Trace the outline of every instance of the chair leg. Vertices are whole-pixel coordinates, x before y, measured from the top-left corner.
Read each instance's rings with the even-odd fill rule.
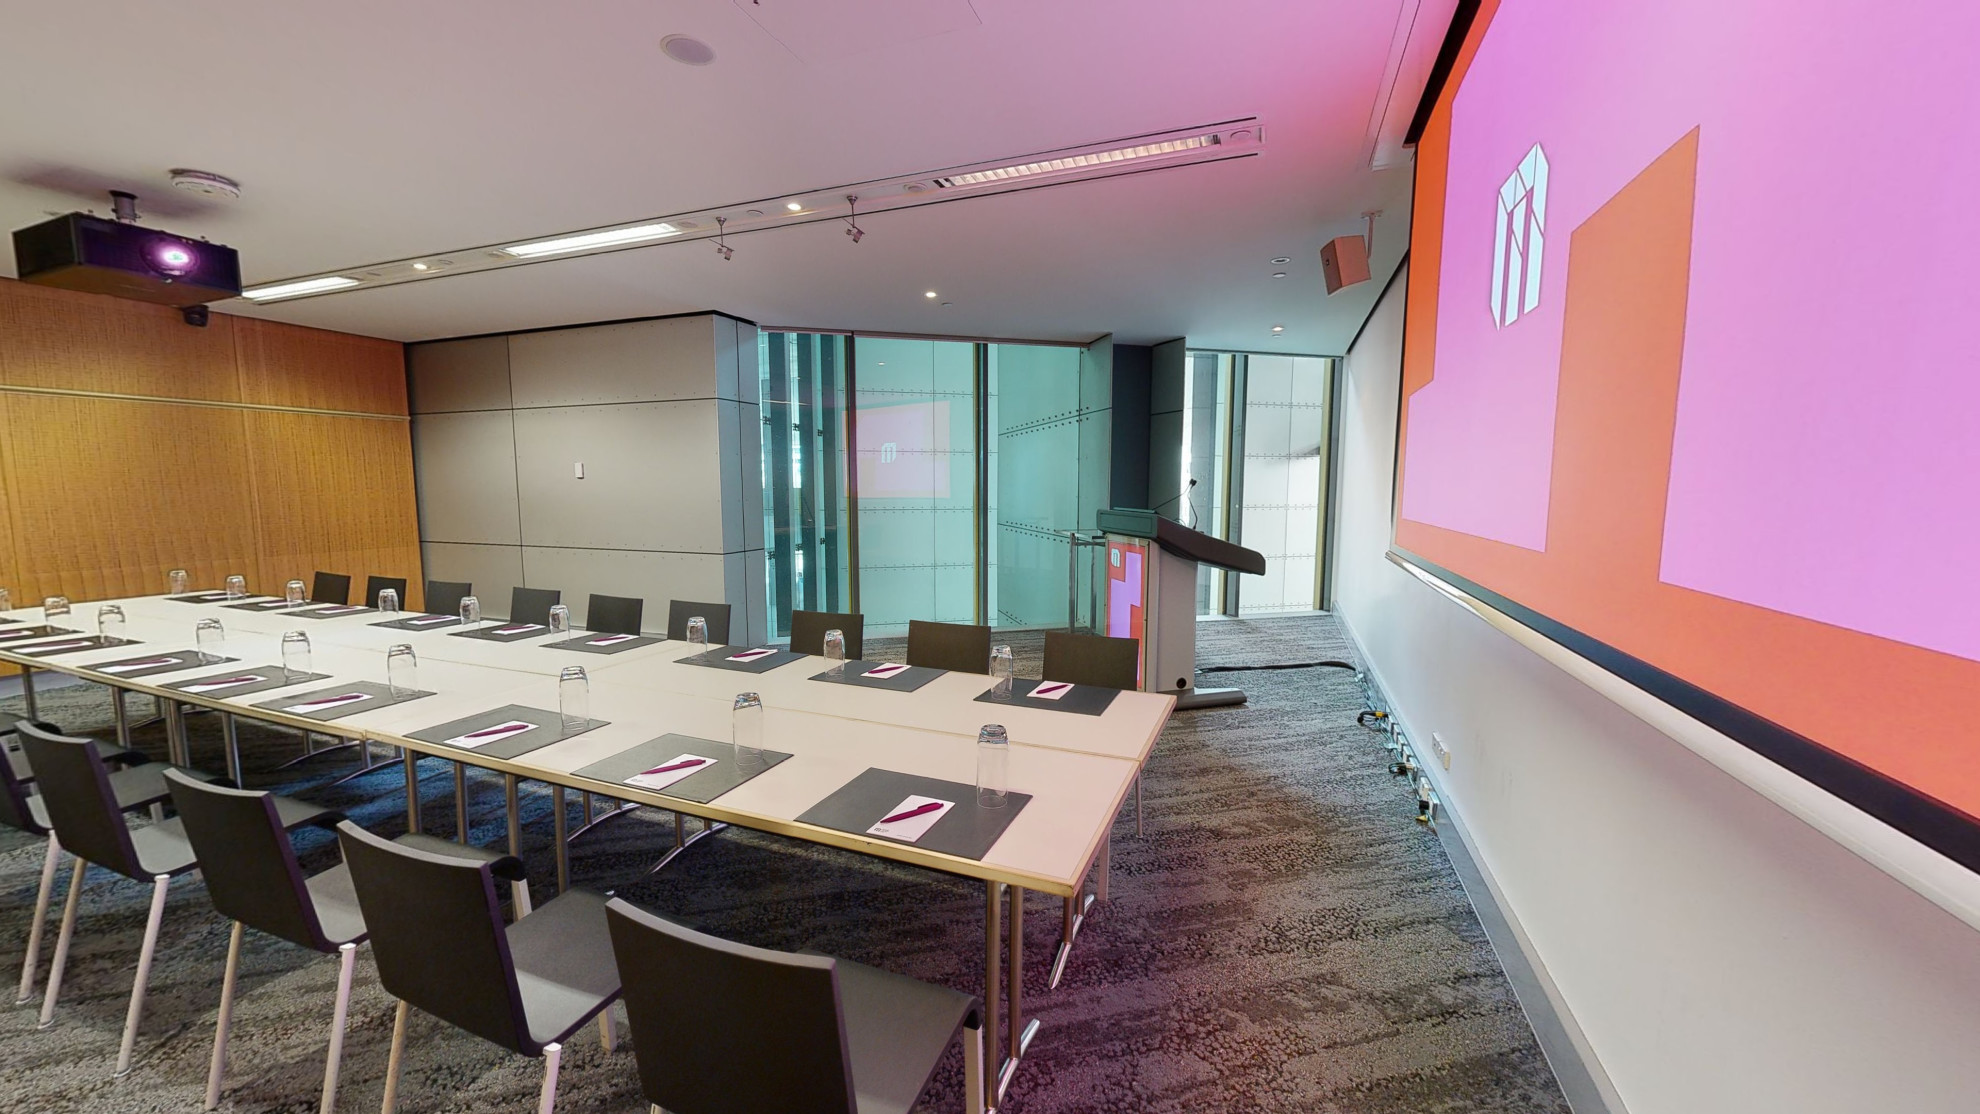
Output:
[[[344,1040],[348,1014],[356,950],[356,943],[344,943],[339,950],[340,971],[319,1114],[334,1114]]]
[[[395,1114],[399,1081],[405,1042],[405,1035],[410,1004],[402,1000],[397,1003],[391,1044],[386,1073],[381,1114]]]
[[[980,1014],[966,1022],[962,1034],[966,1099],[965,1109],[968,1114],[983,1114],[985,1109],[984,1076],[981,1063],[984,1051],[982,1021]]]
[[[60,852],[59,843],[52,832],[47,837],[47,848],[28,939],[16,1004],[24,1004],[32,998],[40,950]]]
[[[51,1026],[72,937],[87,864],[82,858],[76,857],[55,950],[52,958],[50,976],[37,1026],[44,1029]]]
[[[163,874],[153,877],[154,887],[148,920],[142,945],[115,1075],[122,1076],[129,1072],[152,963],[154,959],[170,878]]]
[[[560,1044],[552,1043],[543,1047],[543,1056],[545,1063],[545,1073],[538,1108],[538,1114],[553,1114],[556,1090],[562,1051]]]
[[[599,1015],[600,1034],[603,1051],[609,1055],[616,1051],[616,1037],[615,1024],[612,1012],[612,1006],[609,1003]]]
[[[218,1108],[222,1090],[233,1004],[237,985],[239,961],[244,929],[241,922],[235,921],[232,925],[217,1017],[215,1038],[205,1099],[205,1110],[212,1111]]]

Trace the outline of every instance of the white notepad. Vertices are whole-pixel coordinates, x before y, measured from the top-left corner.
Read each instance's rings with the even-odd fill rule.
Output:
[[[361,692],[357,693],[349,693],[286,707],[280,710],[293,714],[305,714],[317,712],[373,698],[372,694]]]
[[[741,663],[752,662],[771,655],[777,652],[774,648],[757,648],[729,656],[726,660]]]
[[[206,681],[199,684],[186,686],[181,690],[190,693],[202,693],[270,680],[266,675],[248,674]]]
[[[690,754],[683,754],[624,780],[625,784],[656,791],[664,790],[679,781],[716,764],[716,760]]]
[[[867,829],[868,834],[909,842],[917,842],[954,806],[954,802],[946,801],[920,795],[910,795],[892,809],[879,821]]]
[[[1057,700],[1063,697],[1075,687],[1073,683],[1067,682],[1041,682],[1026,695],[1031,698],[1046,700]]]
[[[877,679],[884,679],[893,677],[909,668],[907,664],[891,663],[886,663],[865,672],[860,676]]]
[[[536,729],[539,725],[526,721],[510,720],[482,729],[444,740],[445,744],[468,749],[472,749],[510,738]]]

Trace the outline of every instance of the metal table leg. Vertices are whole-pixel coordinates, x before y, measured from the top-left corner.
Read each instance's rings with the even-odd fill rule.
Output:
[[[521,856],[521,824],[519,798],[519,778],[513,774],[504,774],[504,781],[508,848],[509,854]],[[527,882],[511,882],[513,913],[518,919],[529,914],[531,905]]]
[[[1039,1027],[1038,1020],[1024,1021],[1022,1006],[1023,954],[1023,888],[1013,885],[1008,887],[1009,897],[1008,955],[1009,959],[1006,1018],[1008,1054],[998,1074],[996,1093],[1000,1105],[1011,1081]]]
[[[244,788],[244,771],[241,759],[236,718],[233,713],[222,711],[220,717],[225,746],[227,774],[236,786]]]
[[[39,719],[36,695],[33,679],[33,667],[23,664],[19,666],[21,673],[22,693],[28,719]]]
[[[465,846],[469,843],[469,814],[467,798],[468,788],[464,763],[453,762],[454,770],[454,782],[457,819],[457,841]]]
[[[1102,841],[1098,864],[1094,870],[1095,884],[1095,898],[1101,902],[1107,901],[1111,863],[1111,835]]]
[[[986,1075],[985,1088],[988,1093],[1000,1097],[998,1085],[1000,1074],[999,1039],[1000,989],[1003,943],[1001,927],[1001,903],[1003,884],[993,880],[986,883],[985,941],[984,1026],[985,1053],[983,1062]]]
[[[183,707],[175,700],[167,700],[165,704],[165,721],[167,740],[168,760],[177,765],[191,766],[189,742],[186,735]]]
[[[554,843],[556,851],[557,880],[559,894],[567,891],[569,874],[568,841],[568,818],[566,810],[566,791],[563,785],[553,785]]]
[[[410,750],[405,750],[403,763],[406,787],[408,832],[417,833],[421,831],[421,806],[417,770],[417,761],[418,755]]]
[[[108,686],[111,699],[115,736],[120,747],[127,750],[131,748],[132,742],[131,725],[124,691],[115,685]]]

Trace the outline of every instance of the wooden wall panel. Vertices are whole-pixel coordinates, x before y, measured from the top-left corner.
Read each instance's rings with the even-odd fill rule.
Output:
[[[395,342],[240,317],[234,320],[243,401],[254,404],[397,415],[407,414],[407,395],[403,345]]]
[[[309,580],[316,570],[351,575],[355,601],[368,575],[406,577],[409,582],[406,606],[415,607],[424,600],[408,422],[290,412],[246,411],[248,454],[260,531],[259,590],[277,594],[288,579]]]
[[[3,459],[17,596],[65,595],[76,601],[163,592],[167,570],[185,567],[198,587],[219,587],[230,573],[252,574],[256,557],[250,485],[242,465],[247,451],[242,412],[237,409],[58,395],[8,394],[5,399]]]
[[[228,401],[240,400],[240,378],[235,359],[234,317],[214,313],[205,329],[186,325],[177,309],[122,299],[52,289],[0,278],[0,384],[176,398]]]

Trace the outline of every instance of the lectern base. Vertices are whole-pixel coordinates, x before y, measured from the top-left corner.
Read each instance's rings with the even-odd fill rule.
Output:
[[[1243,690],[1234,688],[1201,688],[1178,692],[1171,690],[1168,694],[1177,696],[1177,710],[1183,710],[1212,707],[1239,705],[1247,702],[1247,696]]]

